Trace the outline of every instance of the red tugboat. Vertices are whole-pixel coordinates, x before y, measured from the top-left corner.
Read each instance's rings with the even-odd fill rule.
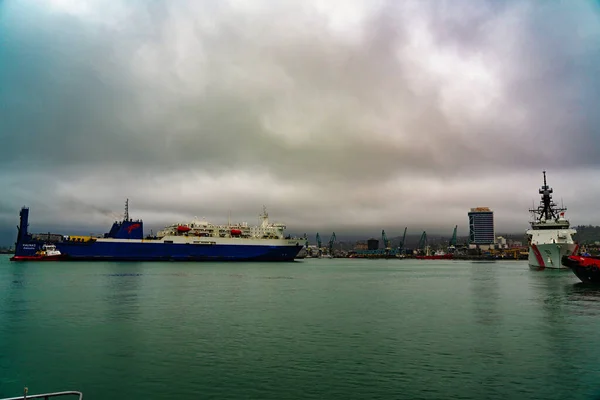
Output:
[[[440,253],[436,252],[435,254],[431,255],[419,255],[415,256],[416,259],[429,260],[446,260],[453,259],[454,255],[450,253]]]
[[[57,250],[55,245],[49,244],[44,244],[41,250],[37,251],[34,255],[16,255],[10,258],[11,261],[58,261],[66,259],[66,255],[64,255],[58,250]]]
[[[577,255],[563,256],[561,260],[562,265],[571,269],[574,274],[583,282],[589,284],[600,284],[600,257],[591,256],[586,254],[587,255]]]
[[[454,259],[454,254],[456,250],[455,246],[457,241],[457,226],[455,226],[452,237],[447,248],[447,252],[440,249],[431,254],[430,247],[426,245],[427,240],[427,236],[425,230],[423,233],[419,242],[419,249],[423,249],[421,254],[415,256],[416,259],[427,260],[450,260]]]

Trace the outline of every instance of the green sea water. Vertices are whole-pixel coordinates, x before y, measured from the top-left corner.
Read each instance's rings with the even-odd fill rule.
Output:
[[[531,271],[524,262],[488,262],[338,259],[308,259],[291,263],[12,263],[3,255],[0,259],[0,397],[18,396],[26,385],[31,393],[67,390],[82,390],[85,399],[547,399],[598,399],[600,387],[600,289],[583,286],[570,271]]]

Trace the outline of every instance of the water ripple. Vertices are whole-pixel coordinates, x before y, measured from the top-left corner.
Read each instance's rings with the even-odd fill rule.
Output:
[[[17,396],[25,383],[35,392],[71,389],[82,389],[87,399],[131,398],[306,399],[589,399],[600,391],[598,361],[600,352],[594,344],[600,328],[600,289],[580,285],[572,274],[532,271],[520,262],[473,263],[352,260],[308,260],[292,264],[80,263],[17,266],[0,260],[0,396]]]

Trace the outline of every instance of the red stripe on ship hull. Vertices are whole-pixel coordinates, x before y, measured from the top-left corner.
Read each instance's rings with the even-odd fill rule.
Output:
[[[531,247],[534,252],[535,257],[538,262],[540,269],[544,269],[545,268],[545,264],[542,256],[539,250],[535,244],[531,244]]]

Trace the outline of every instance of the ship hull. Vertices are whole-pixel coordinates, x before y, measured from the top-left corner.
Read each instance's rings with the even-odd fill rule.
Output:
[[[415,256],[416,259],[429,260],[443,260],[454,259],[453,254],[446,254],[444,255],[429,255],[419,256]]]
[[[567,267],[562,264],[562,256],[569,256],[575,253],[577,249],[577,245],[573,243],[551,243],[547,244],[530,244],[529,249],[528,262],[531,269],[567,269]]]
[[[188,243],[165,243],[161,241],[125,240],[105,240],[88,243],[55,243],[56,248],[62,253],[64,260],[75,261],[202,261],[293,261],[303,246],[288,241],[284,244],[212,244],[208,245]],[[17,246],[15,258],[31,257],[43,243],[28,242]]]
[[[37,255],[30,256],[24,255],[16,255],[10,258],[10,261],[45,261],[43,262],[52,261],[63,261],[67,259],[67,257],[61,254],[62,255],[53,255],[49,256]]]

